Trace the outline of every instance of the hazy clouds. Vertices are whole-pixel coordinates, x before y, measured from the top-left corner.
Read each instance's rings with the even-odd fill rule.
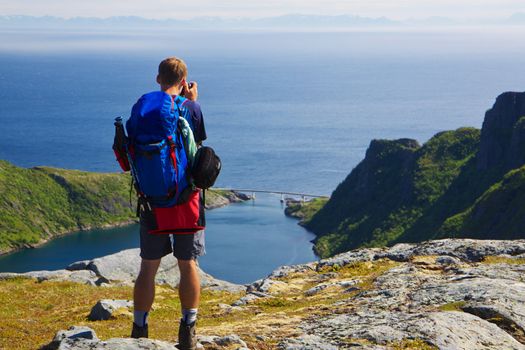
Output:
[[[0,0],[0,15],[27,15],[42,16],[47,15],[63,17],[77,17],[140,16],[150,18],[190,18],[206,16],[235,17],[258,17],[273,16],[292,13],[299,14],[315,14],[326,15],[349,14],[372,17],[385,16],[394,19],[421,18],[436,16],[450,17],[456,19],[485,19],[507,17],[517,12],[525,12],[525,1],[521,0],[264,0],[194,0],[190,1],[170,0],[151,0],[147,1],[139,0],[91,0],[87,1],[69,0]]]

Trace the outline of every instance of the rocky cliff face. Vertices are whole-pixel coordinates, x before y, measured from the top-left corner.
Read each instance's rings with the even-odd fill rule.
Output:
[[[519,167],[525,164],[525,93],[508,92],[498,97],[492,109],[487,112],[482,131],[471,128],[462,128],[438,133],[420,147],[415,140],[404,139],[392,141],[373,139],[364,159],[336,189],[327,203],[304,225],[318,235],[316,250],[323,257],[361,246],[379,246],[449,237],[493,238],[512,239],[525,237],[525,221],[521,219],[521,207],[525,207],[525,199],[519,189],[525,188],[524,178]]]
[[[351,251],[317,262],[278,268],[265,278],[248,285],[243,293],[235,295],[233,299],[224,294],[210,302],[215,305],[210,309],[209,300],[203,301],[205,311],[199,318],[200,343],[204,349],[279,349],[283,350],[314,349],[393,349],[494,350],[525,349],[525,241],[486,241],[445,239],[417,244],[400,244],[390,248],[373,248]],[[159,340],[132,340],[106,335],[102,341],[90,329],[74,328],[57,334],[48,349],[175,349],[171,334],[155,332],[156,315],[163,312],[164,304],[158,303],[152,314],[150,326]],[[109,323],[118,328],[113,320],[91,323],[97,331],[105,329],[104,324]],[[129,326],[130,316],[119,316]]]
[[[376,205],[393,202],[398,205],[406,201],[409,194],[410,182],[407,181],[407,174],[413,168],[416,152],[420,147],[417,141],[409,139],[392,140],[372,140],[366,154],[365,158],[337,188],[323,210],[328,216],[327,220],[313,220],[307,227],[315,232],[326,233],[335,230],[340,223],[350,217],[356,218],[352,221],[358,221],[365,216],[372,203]]]
[[[525,93],[507,92],[498,97],[493,107],[486,113],[481,133],[481,139],[479,151],[477,158],[477,165],[479,170],[487,170],[495,168],[501,168],[504,170],[509,170],[525,164]]]

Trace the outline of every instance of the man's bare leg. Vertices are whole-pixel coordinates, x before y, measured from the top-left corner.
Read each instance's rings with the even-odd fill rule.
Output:
[[[178,260],[178,263],[181,277],[179,287],[179,295],[181,303],[182,313],[182,318],[179,329],[179,341],[178,348],[182,350],[196,350],[196,320],[200,296],[200,281],[195,260]]]
[[[180,276],[179,295],[182,309],[194,309],[198,308],[199,304],[200,296],[200,279],[198,274],[196,262],[192,259],[193,260],[178,260],[178,264],[180,272]]]
[[[135,282],[134,291],[134,311],[146,313],[149,312],[153,303],[155,294],[155,276],[161,261],[160,259],[154,260],[150,260],[142,259],[139,274]],[[140,326],[144,326],[136,322],[134,322]]]

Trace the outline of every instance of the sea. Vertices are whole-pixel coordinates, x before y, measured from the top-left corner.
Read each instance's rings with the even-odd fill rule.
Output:
[[[223,187],[329,195],[362,159],[372,139],[412,138],[424,143],[437,132],[467,126],[481,128],[485,112],[501,92],[525,90],[523,28],[458,28],[448,29],[375,29],[328,31],[199,31],[167,32],[161,30],[77,31],[0,30],[0,158],[24,167],[43,165],[100,172],[115,172],[119,169],[112,152],[113,120],[116,116],[128,117],[131,107],[142,94],[159,89],[154,80],[158,63],[167,56],[180,56],[187,62],[190,80],[197,81],[208,138],[206,143],[216,149],[224,165],[216,186]],[[311,241],[315,237],[284,215],[279,195],[257,195],[256,200],[208,211],[207,255],[200,260],[202,268],[216,277],[239,283],[247,283],[264,276],[280,265],[315,261]],[[83,232],[63,237],[41,247],[0,258],[0,271],[22,271],[63,268],[70,262],[87,259],[138,246],[137,227]],[[74,253],[63,247],[76,246]]]

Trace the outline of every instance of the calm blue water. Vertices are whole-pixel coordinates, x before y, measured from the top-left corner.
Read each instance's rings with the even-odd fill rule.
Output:
[[[203,32],[173,33],[28,33],[0,32],[0,157],[21,166],[46,165],[95,171],[118,171],[111,149],[113,133],[112,121],[115,116],[128,116],[131,106],[142,93],[156,89],[155,77],[158,61],[169,55],[181,55],[189,65],[189,78],[199,82],[200,100],[204,112],[209,141],[223,159],[223,170],[217,184],[224,187],[243,187],[329,194],[362,158],[371,139],[410,137],[423,142],[439,131],[465,126],[481,127],[484,113],[502,91],[525,89],[522,60],[525,53],[524,33],[482,31],[412,33],[404,32],[277,33]],[[269,272],[277,262],[270,258],[256,259],[244,249],[258,243],[248,236],[252,233],[279,251],[280,261],[286,264],[295,251],[287,242],[282,252],[283,236],[268,234],[281,224],[302,232],[301,240],[312,238],[283,215],[276,201],[276,208],[249,207],[254,216],[246,221],[245,206],[233,206],[210,215],[209,231],[217,230],[217,249],[209,243],[208,258],[203,260],[210,273],[217,271],[219,277],[235,280],[248,270]],[[83,254],[105,255],[107,234]],[[114,252],[123,248],[120,237],[111,242]],[[309,243],[297,254],[311,254]],[[115,230],[110,236],[119,237],[122,231]]]
[[[222,157],[224,169],[216,185],[309,192],[329,194],[362,158],[371,139],[409,137],[424,141],[439,131],[465,126],[481,127],[484,114],[499,93],[509,90],[523,90],[525,86],[522,63],[525,44],[520,33],[485,34],[455,33],[228,33],[146,34],[18,34],[0,33],[0,157],[23,166],[45,165],[99,171],[118,171],[111,149],[114,116],[128,117],[131,106],[142,93],[156,89],[155,78],[158,61],[168,55],[179,54],[189,63],[190,78],[200,82],[200,97],[210,142]]]
[[[317,260],[312,250],[310,241],[315,237],[297,225],[297,221],[284,216],[279,196],[269,195],[259,195],[255,202],[251,201],[213,210],[207,212],[208,227],[206,231],[206,246],[207,254],[198,260],[202,269],[215,277],[237,283],[247,283],[263,277],[280,265],[296,264]],[[107,255],[124,249],[139,248],[138,224],[126,227],[104,230],[96,230],[76,233],[54,240],[39,248],[22,251],[0,258],[0,271],[22,272],[46,269],[62,269],[72,262]]]

